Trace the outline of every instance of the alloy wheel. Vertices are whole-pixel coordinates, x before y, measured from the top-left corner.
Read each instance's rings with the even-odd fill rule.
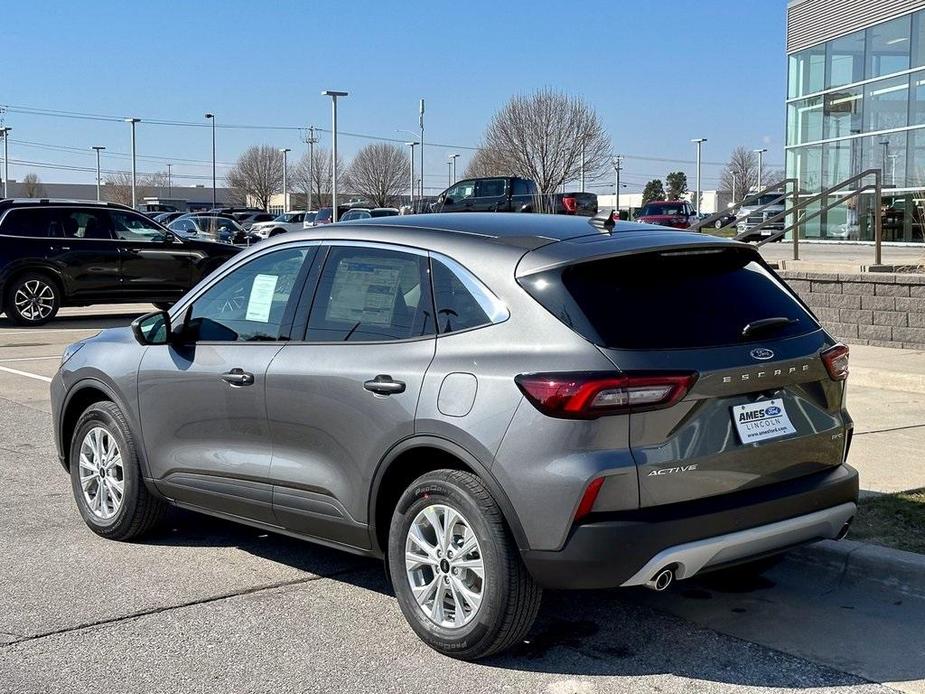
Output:
[[[81,444],[79,454],[79,477],[84,499],[91,512],[98,518],[105,520],[112,518],[121,508],[124,495],[124,469],[121,454],[117,443],[113,436],[103,427],[94,427],[87,432]]]
[[[477,538],[468,521],[457,510],[442,504],[433,504],[421,510],[410,525],[405,542],[405,564],[407,579],[418,606],[431,621],[444,628],[459,628],[469,623],[478,611],[485,591],[485,572],[482,552]]]
[[[31,321],[43,320],[49,317],[54,309],[55,296],[53,288],[47,283],[38,279],[31,279],[22,284],[16,291],[14,295],[14,305],[16,310],[22,318]]]

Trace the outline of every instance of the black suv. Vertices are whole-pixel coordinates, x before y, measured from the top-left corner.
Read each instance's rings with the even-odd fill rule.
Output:
[[[14,323],[38,326],[52,319],[61,306],[106,303],[150,302],[162,306],[172,304],[201,279],[240,250],[225,244],[182,238],[142,214],[122,205],[100,202],[36,199],[23,200],[3,199],[0,203],[0,294],[3,310]]]

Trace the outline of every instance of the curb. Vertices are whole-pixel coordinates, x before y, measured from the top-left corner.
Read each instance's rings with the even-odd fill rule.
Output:
[[[925,555],[883,547],[862,542],[849,540],[836,541],[824,540],[809,546],[796,549],[787,554],[788,558],[825,569],[838,575],[839,580],[850,579],[856,581],[875,582],[888,589],[914,597],[925,597]]]

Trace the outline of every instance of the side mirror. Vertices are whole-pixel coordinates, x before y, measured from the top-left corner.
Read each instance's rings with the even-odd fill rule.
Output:
[[[145,346],[166,344],[170,343],[171,327],[170,315],[165,311],[156,311],[138,318],[132,322],[131,327],[134,337],[138,343]]]

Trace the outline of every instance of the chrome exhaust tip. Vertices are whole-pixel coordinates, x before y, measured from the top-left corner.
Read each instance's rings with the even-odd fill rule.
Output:
[[[853,517],[846,522],[840,530],[835,538],[836,541],[839,541],[843,539],[848,535],[853,519]]]
[[[645,587],[660,593],[665,590],[670,586],[674,579],[674,570],[666,568],[659,572],[651,579],[645,583]]]

